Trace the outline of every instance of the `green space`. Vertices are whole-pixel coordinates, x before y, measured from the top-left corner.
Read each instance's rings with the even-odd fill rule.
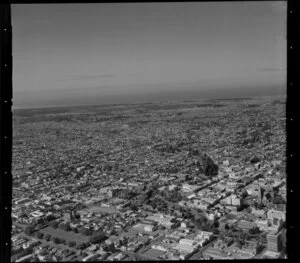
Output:
[[[55,229],[51,227],[47,227],[39,231],[41,232],[45,235],[49,234],[53,237],[57,237],[66,240],[67,242],[69,241],[73,241],[79,244],[79,243],[83,243],[88,242],[90,237],[89,236],[85,236],[79,233],[75,233],[72,231],[67,231],[59,229]]]

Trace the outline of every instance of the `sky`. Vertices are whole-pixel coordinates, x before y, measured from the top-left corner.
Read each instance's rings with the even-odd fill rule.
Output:
[[[12,4],[13,48],[13,108],[26,108],[94,104],[125,103],[174,99],[198,99],[214,97],[225,97],[285,94],[286,88],[286,2],[249,2],[198,2],[164,3],[58,4]]]

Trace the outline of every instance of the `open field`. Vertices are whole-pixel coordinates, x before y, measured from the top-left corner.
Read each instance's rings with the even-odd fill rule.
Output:
[[[79,243],[83,243],[88,241],[89,239],[90,238],[79,233],[75,233],[72,231],[66,231],[59,229],[55,229],[51,227],[47,227],[39,231],[45,234],[44,235],[50,234],[52,237],[56,237],[64,239],[68,242],[69,241],[73,241],[79,244]]]

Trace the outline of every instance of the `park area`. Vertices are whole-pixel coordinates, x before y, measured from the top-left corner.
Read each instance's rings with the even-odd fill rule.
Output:
[[[88,236],[83,235],[79,233],[75,233],[72,231],[67,231],[57,228],[55,229],[51,227],[47,227],[45,228],[40,230],[40,232],[41,232],[45,235],[49,234],[50,235],[53,237],[57,237],[66,240],[67,242],[72,241],[76,242],[77,244],[82,243],[88,242],[90,237]]]

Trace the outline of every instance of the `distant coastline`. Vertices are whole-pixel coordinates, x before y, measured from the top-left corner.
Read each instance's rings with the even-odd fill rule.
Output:
[[[164,101],[176,101],[180,102],[187,101],[195,101],[225,99],[261,97],[276,96],[286,96],[286,88],[282,86],[272,87],[248,88],[241,89],[235,88],[227,89],[186,90],[188,91],[172,91],[168,92],[164,91],[159,93],[146,93],[123,95],[113,95],[101,96],[100,92],[96,95],[93,94],[89,95],[85,93],[73,95],[71,90],[63,96],[59,96],[59,92],[50,96],[42,96],[42,93],[33,93],[24,95],[19,92],[15,92],[13,98],[13,110],[24,109],[52,108],[89,106],[138,104],[151,103],[158,103]]]

